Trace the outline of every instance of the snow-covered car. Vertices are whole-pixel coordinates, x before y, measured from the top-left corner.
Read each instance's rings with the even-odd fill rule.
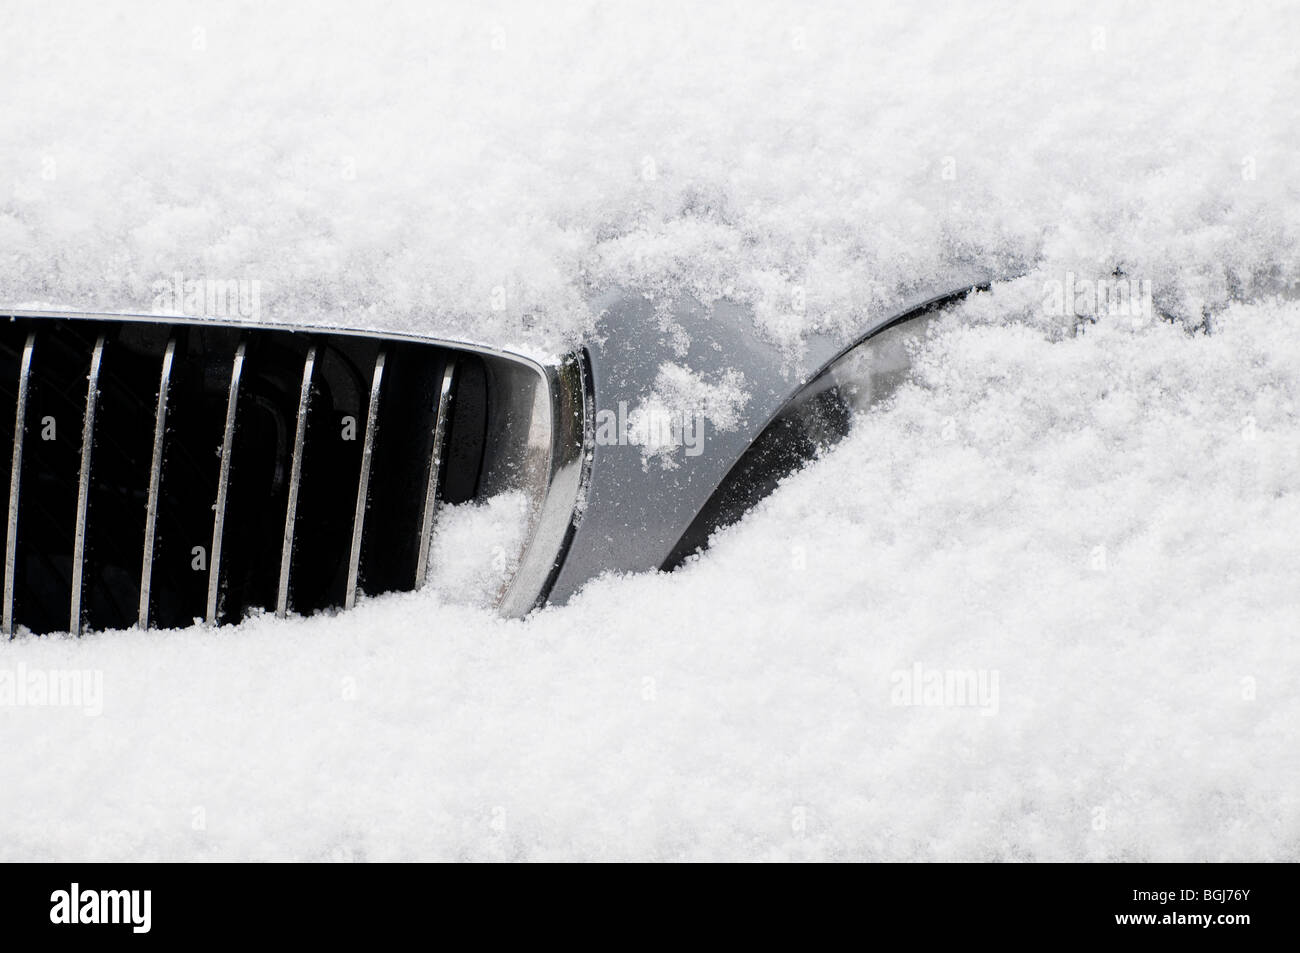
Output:
[[[809,334],[798,360],[756,335],[742,306],[676,300],[668,310],[644,297],[615,294],[595,304],[601,323],[588,340],[558,357],[532,354],[490,342],[395,334],[350,325],[306,328],[157,315],[12,312],[0,328],[0,439],[11,446],[4,545],[3,626],[40,632],[234,622],[251,612],[304,613],[353,605],[359,596],[419,588],[438,572],[432,545],[441,508],[517,495],[523,520],[517,551],[494,554],[504,570],[494,600],[501,613],[520,616],[549,601],[563,602],[600,572],[673,569],[818,450],[845,433],[853,408],[868,406],[898,382],[909,361],[906,343],[945,302],[980,282],[967,278],[917,296],[852,333]]]

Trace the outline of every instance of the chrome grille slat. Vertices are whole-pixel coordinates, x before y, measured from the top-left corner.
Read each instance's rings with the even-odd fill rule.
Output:
[[[85,558],[85,545],[96,408],[98,400],[99,380],[106,338],[101,334],[96,341],[91,359],[83,420],[75,531],[72,564],[71,596],[69,614],[69,632],[79,635],[81,626],[82,589]]]
[[[297,510],[313,373],[316,356],[316,347],[309,348],[304,362],[297,414],[282,546],[276,608],[276,615],[282,618],[287,615],[290,589],[290,577]]]
[[[433,532],[434,518],[436,514],[442,461],[446,440],[448,423],[450,415],[456,365],[454,361],[449,361],[444,371],[438,398],[432,450],[422,515],[416,573],[414,584],[416,589],[422,589],[427,582],[429,559]]]
[[[166,426],[167,406],[176,342],[174,336],[168,340],[162,363],[156,409],[149,484],[146,508],[146,516],[141,573],[138,624],[141,629],[148,628],[150,592],[157,524],[157,517]]]
[[[345,596],[345,608],[352,608],[355,604],[358,592],[360,559],[372,461],[377,423],[381,388],[386,355],[382,348],[377,355],[373,371],[367,411],[362,456],[353,521]]]
[[[21,357],[15,413],[15,425],[12,451],[3,592],[3,610],[0,624],[5,635],[13,635],[14,584],[15,580],[17,531],[19,512],[19,499],[26,411],[30,374],[35,342],[35,332],[28,334]]]
[[[220,466],[216,499],[214,510],[213,529],[208,568],[209,572],[206,611],[206,621],[210,624],[216,624],[220,583],[221,551],[224,529],[231,464],[231,457],[234,439],[239,387],[246,351],[246,342],[241,340],[237,347],[232,365],[223,438],[220,455]]]

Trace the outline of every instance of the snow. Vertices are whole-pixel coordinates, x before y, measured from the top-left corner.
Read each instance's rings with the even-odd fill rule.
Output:
[[[568,605],[509,622],[483,608],[518,547],[517,503],[504,499],[443,514],[436,586],[312,620],[256,618],[236,628],[22,639],[0,646],[0,671],[89,672],[103,708],[7,703],[0,689],[0,859],[1300,859],[1299,700],[1300,308],[1294,300],[1300,231],[1295,4],[837,4],[403,5],[45,5],[13,1],[0,10],[6,93],[0,111],[0,303],[149,311],[160,277],[259,280],[262,317],[442,329],[554,351],[593,325],[589,301],[616,285],[665,301],[680,292],[750,303],[757,333],[795,353],[809,327],[843,329],[962,265],[989,264],[1005,279],[929,327],[910,382],[864,414],[844,444],[798,474],[679,573],[601,578]],[[1134,316],[1050,307],[1050,284],[1150,280],[1154,313]],[[966,675],[996,697],[954,695]]]
[[[493,604],[516,570],[527,540],[527,530],[532,514],[527,495],[521,491],[511,489],[484,500],[439,508],[436,517],[427,585],[444,601],[462,605],[487,606]]]
[[[669,468],[677,466],[671,455],[680,446],[689,456],[703,453],[703,433],[706,425],[725,432],[740,426],[740,414],[748,400],[743,372],[730,368],[722,372],[714,382],[674,362],[664,362],[659,368],[651,391],[628,417],[628,442],[642,447],[643,463],[657,457],[662,467]],[[605,439],[602,424],[613,426],[615,415],[611,410],[597,414],[595,440]]]
[[[807,326],[845,327],[966,263],[1010,276],[1026,269],[1105,276],[1117,267],[1155,282],[1161,309],[1195,324],[1206,309],[1296,280],[1295,73],[1292,39],[1300,29],[1300,8],[1287,3],[1175,5],[1118,3],[897,5],[752,3],[504,4],[209,4],[15,3],[0,11],[6,101],[0,120],[0,301],[150,311],[160,277],[260,280],[263,317],[282,321],[359,319],[395,327],[430,326],[555,350],[592,324],[591,296],[617,285],[665,299],[686,290],[708,301],[724,295],[753,304],[760,333],[794,350]]]

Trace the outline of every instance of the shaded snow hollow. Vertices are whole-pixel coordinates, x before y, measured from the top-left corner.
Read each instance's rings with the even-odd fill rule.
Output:
[[[7,94],[0,118],[0,302],[150,310],[153,280],[174,274],[261,280],[263,317],[335,319],[354,311],[387,326],[441,327],[552,350],[591,326],[590,298],[608,287],[749,301],[759,333],[793,350],[808,327],[875,311],[960,262],[983,262],[1020,277],[970,299],[932,327],[909,384],[680,572],[599,579],[569,605],[508,622],[481,607],[518,546],[512,500],[448,513],[439,543],[446,585],[310,620],[253,619],[235,628],[24,639],[0,645],[0,703],[4,672],[91,671],[103,712],[1,703],[0,859],[1300,859],[1299,682],[1300,306],[1267,298],[1295,284],[1299,215],[1294,5],[984,5],[805,9],[785,4],[437,8],[170,6],[149,15],[13,2],[0,11]],[[1105,316],[1076,336],[1074,316],[1046,313],[1044,283],[1113,275],[1151,281],[1156,320]]]

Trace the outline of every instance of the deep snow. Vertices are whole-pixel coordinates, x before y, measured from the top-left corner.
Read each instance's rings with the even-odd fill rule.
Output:
[[[792,349],[814,322],[837,326],[963,264],[984,263],[1010,278],[934,325],[911,384],[678,574],[600,579],[568,606],[505,622],[476,604],[510,560],[512,500],[446,520],[443,586],[312,621],[257,619],[237,628],[17,640],[0,646],[0,668],[102,672],[103,712],[0,704],[0,859],[485,858],[1300,859],[1299,652],[1300,305],[1270,296],[1295,291],[1300,204],[1297,176],[1300,6],[1284,4],[822,5],[387,6],[59,6],[8,2],[0,11],[0,303],[150,310],[152,281],[175,274],[261,280],[264,317],[431,325],[553,350],[591,325],[590,295],[616,284],[664,297],[680,290],[752,303],[756,330]],[[1044,309],[1046,283],[1119,271],[1152,284],[1155,319],[1103,316],[1095,326]],[[916,667],[924,674],[977,673],[997,689],[988,704],[899,704]],[[466,563],[446,564],[476,533],[486,544]]]

